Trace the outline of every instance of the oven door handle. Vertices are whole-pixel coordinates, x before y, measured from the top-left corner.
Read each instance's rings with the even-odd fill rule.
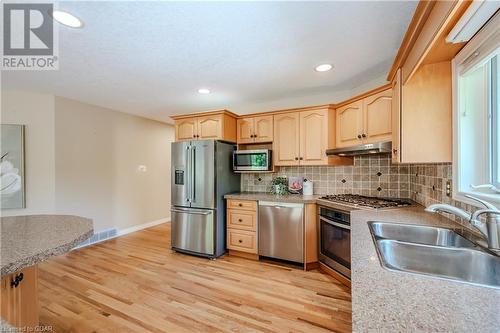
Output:
[[[329,224],[343,229],[347,229],[350,230],[351,228],[350,226],[335,222],[332,221],[327,219],[320,216],[320,221],[323,221]]]

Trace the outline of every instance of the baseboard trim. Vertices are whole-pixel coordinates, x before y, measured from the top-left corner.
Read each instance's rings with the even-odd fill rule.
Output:
[[[160,224],[167,223],[171,221],[171,217],[167,217],[165,218],[153,221],[138,225],[127,228],[126,229],[118,230],[116,237],[121,236],[138,231],[148,228],[156,226]]]
[[[89,243],[84,242],[80,244],[72,249],[78,249],[110,240],[114,238],[126,235],[135,232],[145,229],[149,228],[165,223],[171,223],[171,217],[167,217],[161,219],[145,223],[127,228],[119,230],[117,230],[116,234],[113,236],[105,238]]]

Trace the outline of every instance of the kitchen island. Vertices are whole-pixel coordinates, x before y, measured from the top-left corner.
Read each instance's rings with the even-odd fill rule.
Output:
[[[24,331],[35,329],[38,324],[37,277],[37,264],[52,257],[66,253],[93,234],[93,224],[91,219],[67,215],[30,215],[23,216],[2,217],[0,226],[1,234],[1,270],[2,284],[1,289],[2,305],[1,309],[2,327],[7,322],[13,326],[19,327]]]

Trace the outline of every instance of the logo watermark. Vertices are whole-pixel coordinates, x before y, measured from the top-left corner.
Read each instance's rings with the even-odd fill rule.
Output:
[[[51,14],[54,9],[54,3],[20,3],[3,3],[2,7],[3,29],[2,57],[1,66],[2,70],[58,70],[58,45],[57,34]]]

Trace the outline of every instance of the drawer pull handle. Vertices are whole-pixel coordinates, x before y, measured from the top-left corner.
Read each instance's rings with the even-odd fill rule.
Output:
[[[240,243],[242,243],[242,240],[240,239],[237,241]]]
[[[238,206],[241,207],[243,206],[242,203],[239,203]]]
[[[243,220],[242,219],[238,219],[238,222],[243,222]]]
[[[11,282],[11,287],[16,288],[18,287],[19,283],[23,280],[24,276],[24,275],[22,272],[17,275],[16,276]]]

